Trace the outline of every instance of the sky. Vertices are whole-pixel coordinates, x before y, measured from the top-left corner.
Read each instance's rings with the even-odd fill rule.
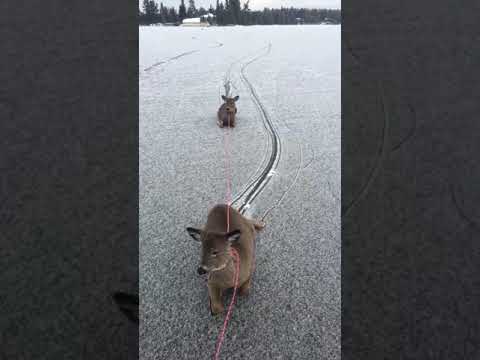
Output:
[[[320,8],[341,9],[341,0],[250,0],[250,9],[257,10],[262,9],[265,7],[273,8],[288,7],[292,6],[298,8],[304,7],[307,8]],[[215,8],[216,0],[195,0],[195,4],[198,9],[201,5],[208,10],[210,4],[212,4]],[[169,7],[172,6],[178,7],[180,0],[156,0],[158,3],[163,2],[164,5]],[[185,0],[185,4],[188,5],[188,0]],[[246,0],[241,0],[242,5]],[[144,1],[140,0],[140,4]]]

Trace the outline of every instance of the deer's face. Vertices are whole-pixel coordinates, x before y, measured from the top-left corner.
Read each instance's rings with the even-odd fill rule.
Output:
[[[186,228],[191,237],[202,244],[200,265],[197,270],[200,275],[214,271],[222,270],[227,264],[230,259],[230,247],[232,243],[239,240],[241,231],[237,230],[228,233],[210,232],[193,228]]]
[[[226,105],[226,109],[227,113],[234,114],[236,111],[236,102],[239,98],[239,96],[235,96],[234,98],[230,98],[222,95],[222,98],[225,102],[227,106]]]

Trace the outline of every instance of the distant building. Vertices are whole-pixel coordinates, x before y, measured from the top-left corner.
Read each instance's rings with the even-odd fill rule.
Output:
[[[210,26],[209,20],[213,19],[214,15],[210,13],[209,13],[196,18],[187,18],[183,20],[181,25],[183,26],[198,27],[205,27]]]

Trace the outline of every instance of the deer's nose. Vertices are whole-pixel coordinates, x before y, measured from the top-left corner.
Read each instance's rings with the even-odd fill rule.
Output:
[[[202,275],[208,272],[201,266],[199,267],[198,267],[197,271],[199,275]]]

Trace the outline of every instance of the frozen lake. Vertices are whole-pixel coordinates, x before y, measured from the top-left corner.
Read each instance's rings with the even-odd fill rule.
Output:
[[[209,210],[214,204],[225,201],[226,193],[224,141],[225,131],[216,125],[216,112],[220,104],[225,81],[230,80],[233,95],[239,95],[237,125],[229,134],[232,192],[237,196],[263,170],[270,156],[272,141],[265,123],[266,119],[271,122],[280,141],[278,165],[261,193],[256,196],[247,213],[253,217],[260,217],[275,204],[282,200],[266,217],[267,228],[257,237],[256,268],[250,295],[237,301],[221,353],[221,359],[340,359],[341,317],[340,159],[341,149],[341,85],[340,25],[189,28],[175,27],[140,27],[139,49],[140,187],[140,359],[211,359],[224,316],[214,318],[209,314],[206,282],[196,272],[200,256],[199,245],[190,238],[185,230],[187,226],[202,227]]]

